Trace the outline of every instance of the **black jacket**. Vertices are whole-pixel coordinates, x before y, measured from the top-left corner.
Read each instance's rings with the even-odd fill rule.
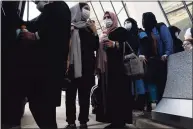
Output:
[[[69,8],[65,2],[61,1],[56,1],[52,3],[45,6],[44,10],[38,18],[32,22],[29,22],[27,27],[30,31],[34,32],[38,32],[40,39],[29,48],[33,51],[31,51],[31,59],[32,59],[31,63],[33,67],[37,70],[37,74],[41,74],[42,71],[43,76],[49,77],[49,81],[48,79],[50,85],[46,87],[42,86],[46,89],[45,90],[47,96],[49,93],[48,99],[50,99],[50,104],[53,104],[58,106],[60,105],[61,95],[61,89],[63,85],[64,81],[64,75],[66,70],[65,68],[65,64],[64,64],[67,59],[69,48],[70,33],[71,21],[71,14]]]
[[[92,86],[95,85],[95,76],[94,76],[96,65],[96,58],[94,52],[98,50],[99,46],[99,39],[98,34],[96,37],[89,28],[81,28],[83,29],[79,29],[79,32],[81,44],[81,51],[82,67],[82,77],[87,80],[88,85]]]

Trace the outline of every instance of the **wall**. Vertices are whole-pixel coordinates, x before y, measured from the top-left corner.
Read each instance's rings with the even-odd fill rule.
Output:
[[[127,4],[127,6],[130,17],[134,18],[138,23],[138,26],[141,27],[142,27],[142,14],[146,12],[152,12],[154,13],[156,17],[158,22],[165,22],[163,23],[167,24],[167,22],[159,5],[158,2],[126,2]]]

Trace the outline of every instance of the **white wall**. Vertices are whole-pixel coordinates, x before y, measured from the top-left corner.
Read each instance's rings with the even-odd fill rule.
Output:
[[[158,3],[159,2],[126,2],[127,4],[127,6],[130,17],[134,18],[138,23],[138,26],[141,27],[142,27],[142,14],[146,12],[150,12],[154,13],[158,22],[165,22],[163,23],[167,24],[167,22],[164,16]]]

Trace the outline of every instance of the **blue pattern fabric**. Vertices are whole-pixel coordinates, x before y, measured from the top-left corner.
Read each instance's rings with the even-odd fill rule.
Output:
[[[157,29],[156,28],[155,26],[152,30],[152,31],[156,38],[158,42],[157,43],[159,44],[157,44],[159,55],[160,56],[166,55],[165,54],[169,56],[169,55],[173,54],[173,40],[169,30],[167,26],[163,25],[160,27],[160,35]]]
[[[139,38],[139,39],[143,39],[144,37],[148,37],[147,36],[146,32],[141,32],[138,34]]]
[[[135,95],[135,93],[139,94],[137,95],[141,95],[145,94],[146,90],[145,91],[145,86],[143,80],[136,80],[135,82],[135,86],[136,92],[134,91],[134,86],[132,86],[132,94]]]

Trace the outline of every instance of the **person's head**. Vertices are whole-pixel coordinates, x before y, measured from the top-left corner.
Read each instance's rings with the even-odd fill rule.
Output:
[[[174,26],[170,26],[169,29],[172,37],[175,38],[179,38],[179,35],[181,31],[178,27]]]
[[[71,12],[71,20],[72,22],[87,21],[90,17],[90,8],[88,4],[83,2],[79,3],[74,6],[70,8]]]
[[[34,3],[36,4],[36,8],[41,12],[43,12],[45,5],[46,5],[53,2],[54,1],[47,1],[49,0],[45,1],[37,1],[35,0]]]
[[[129,18],[125,20],[124,25],[125,28],[130,31],[134,31],[138,30],[138,26],[136,21],[132,18]]]
[[[90,17],[90,8],[88,4],[86,3],[79,3],[81,12],[82,20],[86,20],[85,21],[89,19]]]
[[[156,26],[157,22],[155,15],[151,12],[145,12],[147,13],[143,13],[142,17],[142,21],[143,29],[144,27],[146,31],[150,31]]]
[[[116,15],[112,12],[106,11],[104,15],[103,19],[105,26],[108,31],[113,29],[117,27],[118,25],[118,21]]]

